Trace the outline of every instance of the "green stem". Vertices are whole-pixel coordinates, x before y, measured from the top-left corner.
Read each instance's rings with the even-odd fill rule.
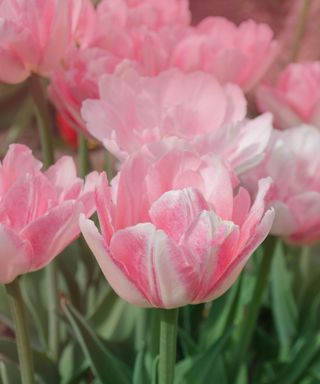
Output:
[[[84,178],[88,173],[90,169],[90,162],[89,157],[88,144],[86,138],[81,134],[79,134],[78,137],[79,144],[78,148],[79,164],[79,171],[80,177]]]
[[[236,382],[242,362],[251,343],[252,338],[257,321],[264,291],[268,281],[277,241],[276,237],[270,236],[265,240],[264,247],[264,252],[257,276],[252,298],[245,317],[240,325],[240,339],[238,340],[234,355],[231,373],[234,377],[232,382]]]
[[[159,379],[158,384],[173,384],[174,380],[176,357],[177,331],[178,309],[160,309],[160,349],[159,372]]]
[[[293,39],[293,46],[289,62],[292,62],[297,60],[299,53],[301,42],[305,29],[312,0],[304,0],[303,3],[301,11],[298,18],[296,27]]]
[[[31,74],[29,81],[29,86],[31,95],[34,102],[35,111],[41,143],[44,167],[46,169],[54,163],[54,154],[52,133],[53,131],[47,99],[46,91],[41,77],[35,74]],[[58,356],[59,340],[59,326],[57,314],[58,306],[57,266],[53,260],[46,269],[47,277],[49,317],[49,348],[54,359],[56,360]]]
[[[47,168],[54,163],[54,155],[52,133],[52,124],[49,111],[46,92],[41,78],[38,75],[34,74],[30,76],[29,82],[30,92],[33,99],[38,126],[41,142],[41,146],[43,157],[44,167]]]
[[[19,280],[17,279],[11,283],[6,285],[6,288],[9,299],[10,307],[13,319],[15,326],[16,340],[17,346],[20,365],[21,379],[23,384],[35,384],[32,351],[30,345],[30,341],[28,331],[24,304],[20,288]]]

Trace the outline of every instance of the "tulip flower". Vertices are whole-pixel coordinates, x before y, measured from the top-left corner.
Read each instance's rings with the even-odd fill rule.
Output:
[[[275,131],[272,138],[273,143],[264,160],[258,167],[244,176],[244,185],[253,191],[256,183],[261,177],[271,176],[274,181],[269,198],[269,204],[275,208],[275,219],[271,231],[275,235],[281,236],[289,242],[301,245],[313,243],[320,240],[320,159],[319,154],[320,132],[316,127],[303,125],[283,131]]]
[[[268,142],[272,127],[271,115],[265,115],[252,120],[246,120],[246,101],[240,88],[231,84],[222,87],[211,75],[201,72],[196,72],[188,74],[172,69],[152,78],[142,77],[132,70],[124,71],[121,76],[105,75],[100,82],[100,98],[96,100],[86,100],[83,105],[82,114],[90,134],[102,142],[109,151],[122,160],[145,144],[155,142],[167,137],[177,137],[184,140],[185,146],[197,148],[200,154],[214,152],[225,159],[238,169],[244,169],[252,163],[258,162]]]
[[[278,46],[277,42],[273,40],[273,32],[266,24],[258,24],[252,20],[242,22],[238,27],[234,24],[226,19],[221,17],[207,17],[195,27],[193,33],[182,39],[175,47],[170,60],[170,66],[175,66],[186,72],[197,70],[203,70],[212,74],[222,83],[233,83],[237,84],[246,92],[251,90],[262,78],[272,63],[276,56],[278,51]]]
[[[95,19],[93,6],[89,0],[23,0],[19,1],[11,0],[0,0],[0,81],[8,83],[18,83],[24,81],[32,72],[47,76],[52,70],[58,66],[69,48],[74,44],[86,44],[90,39]]]
[[[109,188],[105,174],[101,174],[96,191],[97,210],[102,233],[100,234],[93,222],[82,216],[80,220],[81,231],[98,262],[106,278],[117,293],[130,303],[143,307],[173,308],[212,300],[222,294],[232,285],[252,253],[268,234],[273,220],[273,209],[266,211],[265,202],[270,183],[268,179],[261,180],[255,202],[251,202],[248,192],[241,187],[236,193],[237,181],[227,166],[212,154],[202,157],[190,151],[171,150],[158,157],[144,150],[129,158]]]
[[[261,111],[269,111],[274,114],[276,128],[283,129],[304,123],[320,127],[320,62],[306,62],[304,63],[293,63],[287,66],[279,76],[276,84],[274,87],[267,85],[261,85],[257,91],[257,102],[258,106]]]
[[[41,163],[33,157],[30,149],[22,144],[11,145],[0,166],[0,240],[1,255],[0,282],[7,285],[18,276],[44,267],[70,243],[78,236],[80,232],[78,222],[80,213],[90,216],[94,212],[95,208],[93,193],[98,173],[94,172],[87,176],[85,184],[76,175],[75,165],[71,157],[62,157],[45,172],[41,172]]]

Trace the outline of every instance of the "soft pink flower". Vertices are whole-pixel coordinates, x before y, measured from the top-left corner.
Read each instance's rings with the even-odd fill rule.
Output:
[[[275,220],[271,232],[276,235],[282,236],[289,242],[300,244],[308,244],[320,240],[320,156],[319,152],[320,138],[320,133],[318,129],[311,126],[303,125],[283,131],[274,131],[272,142],[272,146],[265,159],[256,169],[244,176],[244,185],[253,190],[259,178],[270,176],[274,181],[269,197],[271,206],[275,207]]]
[[[273,39],[273,31],[265,24],[258,24],[251,20],[241,23],[238,27],[234,24],[226,19],[221,17],[208,17],[199,23],[194,29],[193,33],[180,41],[176,46],[171,56],[170,66],[176,66],[184,71],[203,70],[212,74],[222,83],[226,83],[231,82],[237,84],[246,92],[253,88],[263,76],[275,58],[278,51],[277,43]]]
[[[109,24],[117,25],[129,29],[139,27],[143,25],[149,29],[158,29],[164,26],[173,25],[189,25],[191,20],[191,15],[188,6],[188,0],[168,0],[164,1],[154,0],[102,0],[97,7],[97,17],[101,30]]]
[[[172,69],[152,78],[138,76],[136,72],[129,70],[123,72],[121,76],[108,75],[104,76],[100,83],[100,99],[84,101],[82,115],[87,124],[87,128],[91,135],[103,142],[106,148],[121,160],[125,159],[127,155],[136,152],[145,144],[155,142],[167,137],[173,137],[184,138],[187,146],[197,148],[201,154],[214,152],[224,157],[235,167],[245,167],[252,161],[263,154],[264,149],[267,145],[272,127],[270,115],[265,115],[251,121],[245,120],[246,110],[246,101],[240,89],[235,85],[229,84],[223,87],[210,75],[203,72],[196,72],[188,74]]]
[[[242,188],[235,193],[237,180],[220,160],[212,154],[202,157],[190,151],[171,150],[159,158],[153,156],[145,150],[129,158],[109,188],[105,174],[101,174],[96,193],[96,203],[102,234],[99,233],[93,222],[82,217],[80,221],[81,230],[108,281],[118,294],[130,303],[144,307],[151,306],[169,308],[209,301],[221,295],[232,285],[252,253],[267,235],[273,220],[273,210],[265,211],[265,198],[270,184],[269,180],[262,180],[254,203],[251,202],[248,192]]]
[[[73,49],[69,52],[65,61],[64,66],[55,70],[51,76],[51,83],[48,89],[49,95],[59,112],[71,126],[75,129],[81,130],[83,133],[87,133],[85,125],[81,117],[80,112],[81,106],[83,101],[89,98],[98,98],[99,94],[98,87],[98,82],[102,75],[113,72],[121,60],[104,50],[97,48],[89,48],[83,50]]]
[[[82,180],[76,177],[76,171],[74,161],[69,157],[63,157],[59,160],[45,172],[40,171],[42,164],[32,156],[31,150],[22,145],[11,145],[0,167],[0,282],[5,284],[11,282],[19,275],[40,269],[46,265],[70,243],[78,236],[80,232],[78,222],[80,213],[90,216],[95,211],[95,206],[93,192],[98,176],[95,172],[88,175],[84,185]]]
[[[77,43],[89,43],[95,19],[93,6],[89,0],[4,0],[0,0],[0,81],[11,83],[18,83],[24,80],[33,72],[46,75],[58,65],[71,45]]]
[[[298,125],[302,123],[306,123],[320,127],[320,62],[307,62],[303,63],[292,63],[280,74],[275,86],[261,85],[257,91],[257,102],[258,106],[261,111],[269,111],[273,113],[276,127],[283,129]]]

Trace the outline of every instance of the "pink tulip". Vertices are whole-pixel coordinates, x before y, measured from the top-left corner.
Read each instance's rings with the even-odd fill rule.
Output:
[[[320,127],[320,62],[308,62],[304,63],[295,63],[291,64],[280,74],[275,87],[263,85],[258,88],[257,95],[257,102],[258,106],[261,111],[269,111],[273,113],[276,126],[281,129],[288,128],[302,123],[306,123]]]
[[[273,32],[266,24],[258,24],[251,20],[241,23],[238,28],[235,24],[222,17],[208,17],[199,23],[192,34],[179,42],[171,56],[171,61],[170,66],[176,66],[184,71],[203,70],[212,74],[222,83],[226,83],[231,82],[237,84],[246,92],[250,90],[256,85],[266,72],[275,58],[278,51],[277,43],[273,39]]]
[[[102,0],[97,7],[97,14],[101,29],[111,23],[128,29],[140,27],[142,25],[150,29],[158,29],[164,26],[173,25],[189,25],[191,20],[191,15],[188,6],[188,0],[168,0],[164,1],[154,0]]]
[[[256,183],[261,177],[271,176],[274,181],[269,198],[271,204],[275,209],[275,219],[270,233],[284,237],[289,242],[299,244],[309,244],[320,240],[320,158],[319,153],[320,133],[318,129],[311,126],[303,125],[283,131],[274,131],[271,150],[261,164],[244,177],[244,185],[253,190]]]
[[[97,48],[91,48],[82,50],[73,49],[69,52],[64,66],[54,71],[51,77],[51,83],[48,90],[49,95],[59,112],[70,125],[75,129],[81,130],[83,133],[87,133],[85,125],[81,117],[80,112],[81,106],[83,101],[89,98],[98,98],[99,94],[98,87],[98,81],[103,74],[110,73],[114,71],[121,60],[104,50]]]
[[[144,149],[125,163],[109,189],[105,173],[101,175],[96,191],[96,203],[102,234],[99,233],[93,222],[81,216],[80,227],[106,278],[117,293],[130,303],[144,307],[160,307],[169,308],[209,301],[221,295],[232,285],[252,253],[267,235],[273,220],[273,209],[265,211],[265,198],[271,182],[267,179],[260,181],[259,190],[253,205],[246,190],[242,188],[234,195],[237,180],[223,163],[213,155],[201,156],[190,151],[171,150],[160,157],[153,156]]]
[[[74,162],[71,157],[63,157],[59,160],[45,172],[40,171],[42,164],[32,156],[31,150],[22,145],[11,145],[0,167],[0,266],[0,282],[6,284],[11,282],[19,275],[40,269],[46,265],[70,243],[78,236],[80,232],[78,222],[80,213],[90,216],[95,211],[95,206],[93,193],[98,175],[94,172],[88,175],[84,186],[81,179],[77,178]]]
[[[224,157],[236,168],[246,167],[250,162],[258,161],[267,145],[272,127],[270,115],[265,115],[251,121],[245,120],[246,110],[246,101],[240,89],[235,85],[229,84],[222,87],[211,75],[201,72],[196,72],[188,74],[173,69],[152,78],[142,77],[132,70],[124,71],[121,76],[107,75],[100,81],[100,99],[84,101],[82,115],[87,124],[87,128],[91,135],[103,142],[106,148],[121,160],[125,159],[127,155],[136,152],[145,144],[155,142],[167,137],[177,137],[185,140],[186,146],[197,148],[201,154],[213,152]]]
[[[0,81],[11,83],[18,83],[24,80],[33,72],[43,75],[47,75],[59,65],[69,47],[76,43],[89,43],[95,19],[93,6],[89,0],[4,0],[0,0]]]

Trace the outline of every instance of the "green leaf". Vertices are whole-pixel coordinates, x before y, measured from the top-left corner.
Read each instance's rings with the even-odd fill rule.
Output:
[[[39,351],[33,349],[33,357],[35,369],[36,374],[38,375],[42,383],[47,384],[55,384],[60,382],[60,377],[57,369],[55,365],[49,357]],[[19,366],[18,355],[15,341],[3,338],[0,338],[0,356],[7,361],[9,361]]]
[[[292,290],[291,276],[285,262],[282,244],[278,242],[276,249],[272,267],[271,280],[272,309],[274,317],[276,328],[280,342],[281,350],[280,355],[283,360],[287,359],[290,347],[297,332],[298,313]]]
[[[8,361],[4,362],[5,361],[0,361],[0,370],[1,384],[20,384],[21,382],[20,374],[17,366]]]
[[[70,305],[65,302],[62,304],[63,310],[67,318],[86,357],[90,363],[91,368],[98,379],[103,383],[124,384],[131,383],[131,374],[129,368],[111,353],[98,338],[82,316]]]
[[[146,355],[146,348],[141,348],[141,349],[137,355],[134,368],[133,377],[133,384],[149,384],[149,376],[147,370],[145,361]]]
[[[98,306],[96,307],[94,312],[89,316],[88,321],[95,330],[97,334],[109,340],[118,341],[122,341],[128,338],[133,333],[137,316],[139,309],[132,306],[117,296],[115,292],[105,283],[105,294]]]
[[[89,363],[86,360],[82,351],[80,347],[77,342],[73,342],[66,345],[62,352],[61,356],[59,360],[59,371],[61,375],[61,384],[72,383],[78,383],[80,378],[84,373],[88,371],[89,367]]]
[[[304,340],[302,345],[296,354],[294,358],[290,363],[286,364],[284,369],[280,372],[277,372],[277,376],[275,380],[267,383],[270,384],[291,384],[300,383],[299,379],[300,380],[305,378],[310,367],[315,357],[320,351],[320,334],[314,336],[314,335]]]
[[[185,359],[177,365],[176,376],[176,384],[187,384],[191,383],[204,384],[215,382],[222,384],[227,384],[227,378],[225,370],[224,363],[222,356],[223,351],[230,336],[232,330],[229,330],[210,348],[207,351],[193,357]]]

